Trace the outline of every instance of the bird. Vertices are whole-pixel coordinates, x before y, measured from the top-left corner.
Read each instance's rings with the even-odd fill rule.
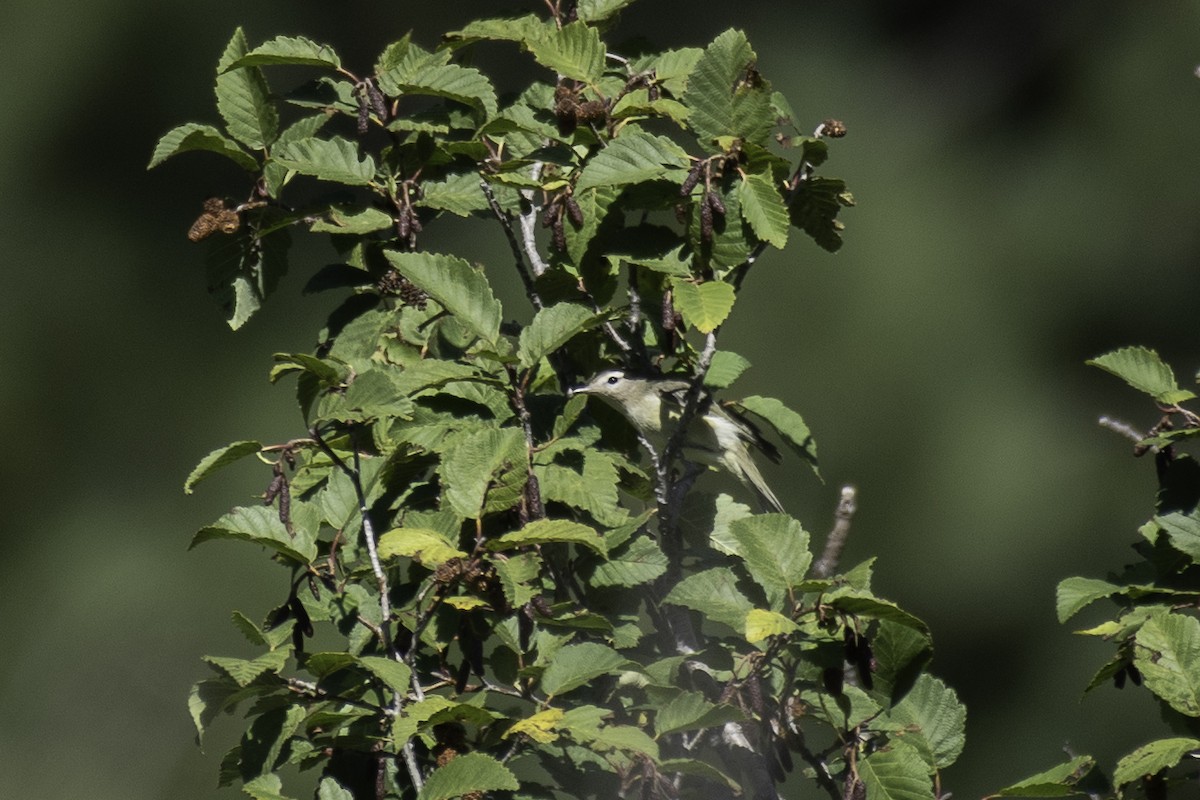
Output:
[[[697,410],[681,443],[686,456],[707,465],[723,467],[753,491],[765,508],[784,514],[783,506],[764,479],[750,452],[750,446],[757,448],[774,461],[780,461],[780,453],[748,420],[715,402],[711,394],[702,393],[698,401]],[[654,449],[656,457],[661,456],[681,417],[691,382],[685,379],[668,377],[639,377],[618,369],[603,370],[585,383],[568,390],[569,397],[580,394],[597,396],[622,413]]]

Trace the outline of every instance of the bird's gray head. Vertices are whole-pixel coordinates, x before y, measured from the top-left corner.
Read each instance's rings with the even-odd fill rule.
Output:
[[[619,401],[631,391],[635,389],[638,380],[627,376],[622,370],[605,370],[595,375],[585,384],[571,388],[569,392],[570,397],[579,394],[593,394]]]

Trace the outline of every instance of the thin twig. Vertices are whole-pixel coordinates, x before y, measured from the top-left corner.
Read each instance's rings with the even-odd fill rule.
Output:
[[[841,496],[835,514],[835,523],[827,538],[821,555],[813,568],[813,575],[820,579],[829,578],[836,571],[849,534],[852,520],[857,508],[857,491],[854,486],[846,485],[841,489]]]
[[[486,180],[481,179],[480,186],[483,193],[493,214],[501,224],[515,259],[517,269],[531,303],[536,310],[542,310],[543,304],[525,260],[525,252],[513,229],[511,217],[500,206],[490,185]]]
[[[1129,423],[1104,415],[1098,419],[1098,424],[1128,439],[1137,444],[1147,437]],[[1155,453],[1157,448],[1152,448]]]

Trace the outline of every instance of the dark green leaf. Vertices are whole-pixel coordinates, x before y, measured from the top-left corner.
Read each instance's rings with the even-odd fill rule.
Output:
[[[629,126],[589,161],[580,174],[575,190],[578,194],[594,187],[609,186],[620,186],[671,177],[672,173],[681,180],[689,162],[686,152],[667,137],[651,134],[633,126]]]
[[[411,688],[412,672],[408,666],[394,659],[376,656],[359,656],[357,662],[394,692],[402,697],[406,697]]]
[[[589,584],[596,587],[631,587],[645,584],[656,579],[666,571],[668,564],[667,557],[655,542],[649,536],[642,536],[633,539],[617,550],[610,553],[608,560],[596,566]]]
[[[720,726],[726,723],[744,720],[746,716],[737,708],[729,705],[710,703],[700,692],[681,692],[671,700],[661,707],[655,717],[655,731],[657,738],[669,734]]]
[[[518,349],[518,356],[523,367],[530,368],[563,345],[577,334],[593,326],[603,317],[578,304],[570,303],[560,303],[544,308],[537,312],[532,322],[521,332]]]
[[[533,521],[518,530],[503,535],[489,542],[489,549],[496,551],[510,550],[519,547],[559,542],[577,544],[588,548],[601,555],[606,555],[606,542],[594,529],[580,523],[562,519],[542,519]]]
[[[278,672],[286,666],[290,652],[287,648],[270,651],[252,660],[232,658],[205,657],[205,661],[220,669],[236,682],[238,686],[244,687],[265,673],[273,673]]]
[[[196,466],[186,480],[184,486],[185,493],[189,494],[193,492],[195,485],[222,468],[249,455],[259,452],[263,448],[259,441],[245,440],[232,443],[209,453]]]
[[[1087,755],[1076,757],[1064,763],[1005,788],[988,797],[1013,797],[1046,798],[1076,796],[1087,793],[1076,785],[1095,767],[1095,760]]]
[[[900,740],[892,739],[886,747],[871,754],[859,764],[859,774],[866,787],[867,800],[933,800],[934,796],[932,781],[928,770],[915,748]]]
[[[731,570],[721,567],[707,570],[688,576],[675,585],[663,601],[700,612],[712,620],[723,623],[740,632],[744,630],[746,615],[754,606],[736,586],[736,577]]]
[[[959,701],[955,692],[941,681],[924,673],[916,682],[911,691],[889,713],[889,717],[906,731],[904,739],[915,747],[930,769],[942,770],[954,763],[962,752],[965,741],[966,707]]]
[[[238,507],[209,526],[201,529],[193,538],[190,546],[194,547],[203,542],[216,539],[229,539],[246,541],[265,546],[301,564],[308,564],[317,557],[317,551],[313,535],[305,530],[297,530],[295,537],[290,535],[274,508],[264,506]]]
[[[1078,577],[1071,577],[1060,582],[1057,588],[1056,603],[1058,622],[1064,623],[1080,610],[1096,600],[1109,596],[1121,590],[1120,586],[1101,580]]]
[[[523,475],[526,454],[525,443],[521,431],[515,428],[485,429],[458,438],[443,456],[440,470],[444,483],[444,496],[450,508],[463,517],[474,519],[483,515],[485,501],[496,476],[501,473],[519,469]]]
[[[213,126],[188,122],[170,131],[161,138],[155,148],[148,169],[156,167],[168,158],[183,152],[198,150],[206,150],[226,156],[244,169],[254,171],[258,169],[258,162],[238,146],[236,142],[226,137]]]
[[[782,197],[769,173],[765,174],[755,173],[749,175],[739,184],[741,213],[757,237],[780,249],[786,246],[790,223],[789,216]]]
[[[597,29],[577,21],[536,38],[526,38],[525,44],[536,60],[544,66],[568,78],[588,83],[594,82],[599,78],[604,66],[605,50]]]
[[[370,155],[360,156],[359,149],[354,142],[336,136],[329,139],[307,138],[288,142],[276,148],[271,155],[271,161],[290,170],[322,180],[350,185],[368,185],[375,176],[375,163]]]
[[[757,57],[742,31],[728,30],[716,38],[706,49],[688,78],[687,89],[682,98],[690,110],[689,123],[703,144],[711,150],[718,139],[739,140],[753,144],[763,143],[774,125],[770,85],[756,72]]]
[[[404,276],[433,298],[469,329],[492,345],[498,340],[502,309],[485,276],[463,259],[453,256],[424,252],[401,252],[387,251],[385,255],[390,263]]]
[[[476,172],[447,175],[443,180],[423,182],[421,185],[422,193],[421,199],[416,202],[416,206],[448,211],[462,217],[466,217],[475,212],[486,210],[488,206],[486,198],[481,188],[481,178]]]
[[[585,22],[598,22],[608,19],[633,2],[635,0],[579,0],[576,9],[578,18]]]
[[[783,514],[762,514],[735,520],[730,525],[730,531],[737,546],[738,554],[744,559],[752,577],[763,589],[773,610],[782,611],[790,607],[789,599],[792,591],[803,579],[812,561],[812,556],[809,550],[809,536],[797,521]]]
[[[830,252],[836,252],[842,245],[841,231],[845,227],[837,218],[841,208],[855,205],[853,197],[846,189],[844,181],[828,178],[813,176],[802,182],[789,208],[792,225],[804,231],[821,247]]]
[[[304,37],[279,36],[264,43],[232,63],[236,67],[271,65],[283,65],[316,66],[337,69],[341,64],[339,56],[331,47],[318,44]]]
[[[714,355],[708,371],[705,375],[704,384],[706,388],[715,389],[721,389],[729,387],[747,369],[752,365],[749,361],[736,353],[729,351],[717,351]]]
[[[774,398],[758,396],[752,396],[743,399],[736,404],[746,411],[758,416],[768,422],[791,448],[803,458],[817,471],[817,458],[816,443],[801,416],[787,407],[780,401]]]
[[[623,669],[627,661],[621,654],[611,648],[593,641],[565,646],[558,650],[541,676],[541,688],[548,696],[558,696],[588,683],[596,678]]]
[[[217,106],[229,133],[232,137],[251,149],[265,149],[273,143],[278,133],[278,113],[270,99],[270,91],[260,70],[256,67],[230,68],[232,64],[246,54],[248,47],[242,28],[237,28],[218,64],[216,83]]]

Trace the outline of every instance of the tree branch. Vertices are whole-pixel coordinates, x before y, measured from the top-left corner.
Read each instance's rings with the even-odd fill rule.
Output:
[[[835,514],[835,523],[827,538],[821,555],[813,567],[813,574],[818,578],[825,579],[833,575],[836,571],[849,534],[852,520],[857,508],[857,489],[850,485],[844,485],[841,491],[841,496]]]
[[[513,228],[511,217],[501,208],[489,183],[481,178],[480,186],[483,193],[493,214],[501,224],[515,259],[516,268],[524,286],[527,296],[536,310],[543,309],[543,303],[537,290],[532,276],[525,260],[526,254]],[[540,264],[540,257],[533,248],[533,254]]]

